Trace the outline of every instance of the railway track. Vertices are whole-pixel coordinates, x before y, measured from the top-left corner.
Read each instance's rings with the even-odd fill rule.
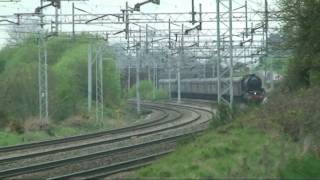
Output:
[[[0,171],[0,178],[49,178],[58,179],[65,178],[94,177],[94,173],[99,177],[105,176],[126,170],[139,167],[145,165],[165,154],[174,150],[175,146],[174,142],[178,139],[202,130],[206,127],[206,124],[210,118],[211,114],[207,109],[165,103],[157,105],[145,102],[144,106],[162,111],[162,116],[153,121],[148,122],[148,123],[120,129],[119,132],[112,130],[111,132],[115,137],[107,139],[97,140],[97,137],[105,137],[100,131],[99,135],[91,134],[86,137],[85,135],[78,137],[73,137],[66,140],[61,140],[61,144],[70,143],[86,140],[93,138],[95,140],[79,145],[78,143],[54,149],[45,149],[46,144],[51,146],[50,141],[40,142],[38,148],[42,146],[45,150],[39,152],[20,154],[5,158],[0,159],[0,166],[5,168]],[[13,146],[9,148],[19,151],[21,146],[24,151],[37,147],[37,143],[32,143],[32,145]],[[52,140],[53,145],[59,145],[59,140]],[[87,172],[91,176],[84,176]],[[105,132],[110,134],[110,130]],[[122,157],[124,153],[126,157]]]
[[[136,130],[138,130],[142,128],[152,126],[156,123],[158,123],[165,119],[169,114],[164,110],[154,106],[143,106],[141,107],[148,108],[148,107],[153,110],[160,111],[162,114],[151,121],[143,124],[139,124],[122,128],[105,131],[94,133],[76,136],[72,136],[70,137],[51,140],[41,141],[37,142],[18,145],[3,147],[0,148],[0,160],[4,156],[8,157],[6,153],[10,153],[11,155],[16,153],[21,153],[21,151],[26,150],[30,151],[31,150],[40,148],[45,147],[53,146],[55,147],[62,144],[66,143],[79,142],[92,139],[98,138],[100,139],[105,137],[106,136],[110,136],[121,133]]]

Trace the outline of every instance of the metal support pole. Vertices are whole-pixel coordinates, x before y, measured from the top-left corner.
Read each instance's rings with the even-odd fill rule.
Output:
[[[233,39],[233,17],[232,0],[227,1],[229,2],[228,4],[224,3],[220,0],[217,0],[217,48],[218,62],[217,66],[218,76],[218,90],[217,88],[218,96],[218,103],[225,102],[231,109],[232,107],[234,98],[233,95]],[[221,28],[221,24],[227,26],[227,32],[223,34],[227,36],[223,39],[223,48],[221,48],[221,33],[220,35]],[[228,16],[228,24],[226,23],[221,23],[221,17],[223,17],[224,16]],[[228,13],[221,13],[220,10],[220,5],[221,5],[225,8],[227,8]],[[223,63],[228,65],[229,66],[223,69],[225,70],[221,70],[222,58],[222,57],[225,62]],[[225,44],[226,46],[227,42],[229,42],[228,48],[225,49]],[[223,56],[221,56],[222,51],[223,52],[224,52]],[[224,77],[229,76],[228,79]],[[230,98],[225,98],[225,97],[229,97]]]
[[[55,32],[57,36],[59,32],[59,26],[58,28],[59,25],[59,21],[58,23],[59,19],[59,15],[58,12],[59,14],[58,9],[59,11],[58,7],[55,7]]]
[[[158,89],[158,65],[156,62],[155,67],[155,89]]]
[[[39,111],[40,119],[44,124],[48,123],[49,119],[48,121],[48,76],[47,53],[47,49],[45,40],[42,33],[40,33],[39,36],[39,42],[38,46],[39,50],[39,64],[38,68],[39,90]]]
[[[72,4],[72,36],[74,40],[75,38],[75,7],[73,2]]]
[[[141,114],[141,107],[140,90],[140,67],[141,57],[142,59],[141,54],[141,27],[139,30],[139,42],[137,46],[136,44],[136,58],[137,56],[136,63],[136,93],[137,109],[137,113],[140,114]]]
[[[157,98],[155,96],[155,95],[156,91],[155,93],[156,89],[156,64],[154,59],[153,61],[153,99]]]
[[[202,20],[202,5],[200,2],[199,7],[199,26],[198,31],[201,30],[202,30],[202,23],[203,25]]]
[[[169,31],[168,37],[169,35],[168,39],[169,37],[169,50],[173,49],[172,48],[171,39],[171,19],[169,19],[169,21],[168,25],[169,23],[168,27]]]
[[[131,87],[131,63],[129,59],[128,66],[128,93]]]
[[[170,101],[172,98],[172,91],[171,86],[172,72],[171,62],[171,58],[172,57],[168,56],[168,67],[169,65],[168,69],[169,73],[168,71],[168,76],[169,82],[168,84],[169,96]]]
[[[229,37],[230,35],[229,44],[229,48],[230,66],[229,80],[230,86],[229,92],[230,96],[230,108],[232,108],[234,99],[233,86],[233,13],[232,0],[229,0]]]
[[[265,40],[266,56],[266,60],[268,60],[269,46],[269,41],[268,37],[269,33],[268,34],[269,28],[269,20],[268,16],[269,18],[268,4],[268,0],[265,0]],[[275,89],[274,88],[274,74],[273,70],[274,72],[273,65],[273,58],[270,59],[271,63],[270,61],[271,67],[271,90]]]
[[[168,83],[169,88],[168,86],[169,92],[169,98],[171,101],[172,97],[171,82],[172,77],[171,76],[172,67],[171,66],[171,47],[172,49],[171,44],[171,19],[169,19],[169,27],[168,25],[169,31],[169,45],[168,60],[168,67],[169,65],[168,69],[169,73],[168,71],[169,75],[168,74],[169,78],[169,85]]]
[[[195,13],[196,15],[194,5],[194,0],[192,0],[192,24],[195,24]]]
[[[128,35],[127,44],[127,53],[128,57],[127,55],[128,65],[128,85],[127,90],[129,93],[129,91],[131,87],[131,62],[130,55],[131,57],[130,46],[130,38]]]
[[[178,89],[178,98],[177,102],[180,103],[181,103],[181,62],[183,59],[184,49],[183,45],[184,47],[184,26],[182,23],[181,39],[180,52],[180,56],[178,60],[178,70],[177,75],[178,85],[177,83]]]
[[[96,120],[98,125],[102,125],[104,116],[104,102],[103,95],[104,97],[103,84],[103,55],[102,45],[99,44],[96,53],[96,93]]]
[[[145,39],[146,37],[145,42],[146,40],[145,45],[145,54],[147,55],[149,51],[149,42],[148,38],[149,38],[148,28],[148,24],[146,24],[146,34]],[[148,70],[147,68],[148,75],[148,81],[151,81],[151,73],[150,62],[148,59],[147,66]]]
[[[245,32],[247,38],[249,34],[248,33],[248,9],[247,0],[245,2],[245,23],[246,27]]]
[[[221,42],[220,25],[220,0],[216,0],[216,4],[217,18],[216,16],[217,22],[216,21],[217,29],[217,62],[217,94],[217,98],[219,105],[221,102],[221,74],[220,70],[221,56]]]
[[[43,15],[43,11],[41,8],[40,13],[40,26],[42,30],[44,26]],[[43,7],[43,0],[40,0],[40,7]],[[19,17],[18,15],[18,19],[21,19]],[[19,24],[20,24],[20,23],[18,20]]]
[[[206,78],[206,62],[204,62],[203,67],[203,78]]]
[[[129,6],[127,1],[126,3],[125,18],[125,34],[126,34],[125,38],[128,39],[129,39]]]
[[[216,57],[215,59],[213,54],[212,57],[212,61],[213,65],[212,70],[212,78],[216,78],[217,77],[216,74],[216,70],[217,66]]]
[[[91,112],[92,104],[92,48],[91,43],[88,48],[88,110],[89,114]]]
[[[99,60],[99,65],[100,81],[99,85],[100,87],[100,109],[101,107],[100,111],[101,121],[102,123],[104,116],[104,97],[103,82],[103,51],[101,46]]]

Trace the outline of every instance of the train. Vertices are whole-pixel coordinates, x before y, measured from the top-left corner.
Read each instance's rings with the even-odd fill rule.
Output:
[[[250,102],[254,102],[259,103],[263,101],[265,97],[265,91],[262,86],[262,82],[261,78],[254,74],[250,74],[240,77],[233,77],[233,91],[234,99],[240,101]],[[181,97],[184,98],[207,99],[211,99],[215,100],[217,97],[217,90],[218,78],[201,78],[203,79],[196,78],[191,79],[181,79]],[[177,95],[177,79],[160,79],[158,83],[159,88],[163,89],[169,92],[174,97],[178,96]],[[222,78],[221,89],[227,89],[226,84],[231,79],[227,78]],[[225,98],[228,98],[230,92],[227,92]],[[169,82],[171,87],[171,93],[169,90]]]

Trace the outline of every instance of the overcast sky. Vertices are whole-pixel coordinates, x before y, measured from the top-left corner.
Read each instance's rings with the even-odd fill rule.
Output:
[[[119,13],[120,9],[125,7],[125,0],[90,0],[86,1],[80,2],[75,2],[77,7],[88,11],[94,13]],[[141,10],[143,12],[191,12],[191,0],[161,0],[161,5],[148,4],[142,7]],[[14,3],[2,2],[4,0],[0,0],[0,11],[0,15],[11,15],[15,13],[27,13],[34,12],[34,9],[39,6],[41,0],[21,0],[21,2]],[[199,3],[203,3],[203,12],[215,12],[215,6],[216,0],[194,0],[197,8]],[[264,0],[248,0],[248,3],[252,9],[258,10],[262,10],[264,4]],[[6,31],[7,27],[1,26],[0,22],[0,48],[4,43],[6,38],[8,37]],[[62,2],[62,8],[60,13],[71,13],[71,2]],[[236,8],[244,5],[244,0],[234,0],[233,7]],[[129,6],[133,7],[137,2],[141,2],[144,0],[129,0]],[[45,10],[44,13],[47,14],[53,14],[52,7],[51,10]],[[274,5],[274,0],[269,0],[271,6]]]

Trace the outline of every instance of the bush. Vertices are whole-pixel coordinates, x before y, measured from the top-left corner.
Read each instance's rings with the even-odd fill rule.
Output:
[[[320,177],[320,160],[310,155],[301,158],[297,158],[289,160],[286,165],[285,167],[280,170],[280,177],[283,179],[319,179]]]
[[[84,116],[84,115],[81,116],[77,115],[79,116],[74,116],[70,117],[65,120],[64,119],[63,125],[67,126],[68,127],[80,128],[85,127],[90,127],[91,124],[92,126],[92,120],[91,122],[88,116]]]
[[[285,77],[285,87],[287,87],[291,90],[296,90],[300,88],[308,87],[310,83],[309,80],[309,76],[306,65],[300,60],[296,58],[289,60],[288,69],[288,71],[286,76]]]
[[[44,121],[38,118],[27,118],[29,119],[25,120],[24,125],[24,130],[27,132],[32,132],[39,131],[45,129],[47,129],[51,126],[49,125],[50,119],[48,122],[44,122]]]
[[[287,78],[287,82],[290,87],[294,89],[297,87],[314,85],[315,84],[320,85],[319,75],[320,69],[320,58],[319,60],[320,54],[319,52],[320,48],[320,36],[318,35],[320,32],[320,21],[319,17],[320,13],[320,1],[300,0],[295,2],[297,3],[292,3],[292,0],[279,0],[278,3],[281,10],[282,22],[283,20],[282,29],[282,34],[285,41],[285,47],[292,50],[294,58],[289,65],[289,70]]]
[[[69,117],[83,112],[86,105],[87,91],[87,51],[89,43],[87,35],[79,37],[74,41],[72,41],[62,35],[62,36],[48,39],[47,45],[48,57],[48,77],[49,99],[49,108],[50,116],[55,120],[63,120]],[[39,102],[38,91],[38,48],[35,40],[28,39],[15,47],[6,47],[0,50],[0,118],[0,125],[8,125],[8,115],[13,119],[20,119],[24,120],[38,115]],[[113,108],[113,106],[119,104],[120,100],[120,82],[115,65],[113,56],[110,50],[105,50],[103,57],[105,58],[103,62],[104,64],[103,76],[104,84],[105,106]]]
[[[214,116],[210,126],[213,128],[216,128],[220,126],[225,125],[229,123],[233,120],[235,113],[234,109],[231,109],[228,105],[224,103],[219,103],[217,107],[217,112],[215,116]]]
[[[0,127],[6,127],[9,123],[10,121],[8,115],[4,112],[0,110]]]
[[[320,101],[319,103],[320,96],[319,92],[320,88],[318,87],[307,89],[303,89],[293,92],[276,92],[270,96],[268,103],[263,105],[259,109],[251,110],[242,117],[240,117],[240,121],[238,121],[242,126],[253,127],[261,131],[276,134],[284,134],[284,136],[300,144],[303,150],[303,154],[308,152],[320,156],[320,116]]]
[[[9,124],[9,131],[15,133],[21,134],[24,133],[24,128],[21,121],[11,121]]]
[[[155,89],[154,91],[153,82],[149,81],[141,81],[140,84],[140,96],[142,100],[156,100],[168,98],[168,94],[165,90],[161,89]],[[135,98],[136,96],[136,86],[133,86],[129,91],[129,97],[131,98]],[[153,93],[155,93],[155,96],[153,96]]]

